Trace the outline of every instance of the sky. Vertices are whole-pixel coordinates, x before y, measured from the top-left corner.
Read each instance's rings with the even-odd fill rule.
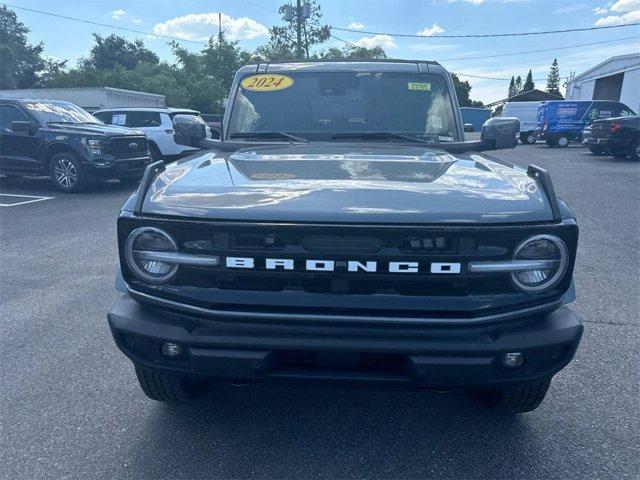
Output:
[[[487,103],[504,98],[512,75],[525,77],[530,68],[538,88],[544,88],[550,64],[557,57],[562,77],[580,73],[615,55],[640,52],[640,25],[595,31],[499,38],[433,38],[433,35],[453,35],[528,32],[625,24],[640,21],[640,0],[567,0],[561,1],[535,0],[319,0],[323,12],[322,23],[355,30],[355,32],[333,31],[334,35],[345,41],[368,47],[381,46],[391,58],[436,60],[472,85],[471,98]],[[145,33],[130,33],[16,9],[19,18],[30,30],[29,41],[44,43],[46,56],[69,60],[70,66],[87,55],[92,45],[92,32],[104,35],[115,33],[131,39],[140,38],[165,61],[174,62],[167,39],[151,35],[154,33],[192,41],[180,43],[194,52],[202,48],[199,43],[218,31],[218,13],[222,13],[222,27],[229,39],[237,40],[242,48],[252,50],[268,40],[268,27],[281,22],[275,11],[285,0],[6,0],[8,4],[140,31]],[[417,39],[362,32],[400,33],[420,35]],[[321,48],[345,46],[338,40],[332,39]],[[494,77],[499,80],[479,79],[463,75]],[[491,58],[472,58],[503,54],[510,55]],[[597,42],[608,42],[587,46],[575,46]]]

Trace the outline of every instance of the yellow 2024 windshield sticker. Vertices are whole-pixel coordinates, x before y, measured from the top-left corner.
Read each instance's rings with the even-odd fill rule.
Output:
[[[241,81],[240,85],[243,89],[251,91],[257,91],[261,92],[282,90],[291,87],[294,83],[294,79],[286,75],[272,74],[258,74],[246,77]]]
[[[431,86],[429,82],[409,82],[408,85],[408,89],[410,90],[425,91],[429,91],[431,90]]]

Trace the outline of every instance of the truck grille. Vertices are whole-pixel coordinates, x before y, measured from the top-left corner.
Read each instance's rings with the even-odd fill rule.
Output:
[[[443,317],[453,310],[458,314],[468,316],[485,313],[500,297],[509,302],[540,302],[562,293],[569,285],[571,274],[555,289],[542,295],[525,297],[513,286],[509,274],[469,274],[467,266],[470,261],[490,261],[511,259],[515,247],[527,237],[542,233],[556,234],[563,239],[571,251],[575,251],[577,230],[565,226],[451,227],[280,225],[254,225],[189,221],[162,221],[145,221],[145,225],[162,228],[173,236],[184,253],[220,256],[221,264],[216,267],[201,267],[181,265],[176,276],[169,284],[150,287],[126,271],[126,260],[121,257],[125,278],[136,290],[180,302],[187,302],[208,308],[250,311],[306,311],[379,312],[384,309],[399,316],[406,312],[434,311]],[[387,267],[390,262],[417,262],[420,268],[414,273],[392,273]],[[334,271],[307,271],[305,261],[310,260],[334,260]],[[293,270],[270,270],[264,267],[267,259],[293,259]],[[435,262],[461,264],[460,272],[435,274],[428,267]],[[375,262],[380,266],[375,272],[348,271],[348,261]],[[119,222],[120,245],[124,244],[128,232],[140,224],[135,219],[121,218]],[[228,268],[224,260],[229,257],[254,259],[253,269]]]
[[[119,137],[111,138],[109,144],[109,152],[118,157],[139,157],[145,155],[148,151],[148,145],[145,137],[138,137],[129,136],[125,137]]]

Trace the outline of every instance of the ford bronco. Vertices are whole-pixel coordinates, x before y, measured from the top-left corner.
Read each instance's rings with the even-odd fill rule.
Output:
[[[354,62],[261,63],[240,68],[235,77],[219,140],[206,139],[202,121],[187,115],[175,118],[176,140],[181,144],[201,147],[206,150],[168,165],[157,163],[148,166],[137,192],[125,203],[118,221],[120,268],[115,285],[122,293],[107,317],[117,346],[132,360],[142,391],[153,400],[179,402],[194,399],[214,382],[316,381],[337,384],[377,384],[442,390],[465,389],[483,406],[510,412],[530,412],[542,402],[553,376],[570,362],[578,346],[583,326],[566,305],[575,299],[572,275],[579,231],[572,211],[556,194],[547,171],[531,165],[527,170],[478,152],[515,147],[518,119],[492,118],[484,124],[480,140],[466,141],[451,75],[438,63],[417,61]]]

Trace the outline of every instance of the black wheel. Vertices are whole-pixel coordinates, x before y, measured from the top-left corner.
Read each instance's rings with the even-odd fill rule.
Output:
[[[631,147],[630,152],[630,158],[636,161],[640,161],[640,142],[636,141]]]
[[[149,150],[152,161],[152,162],[156,162],[163,159],[162,155],[158,147],[153,143],[149,143]]]
[[[601,156],[606,155],[607,151],[606,147],[589,147],[590,152],[595,155]]]
[[[147,397],[153,400],[174,404],[180,404],[189,402],[197,398],[203,394],[208,386],[207,383],[189,381],[175,377],[160,374],[140,366],[136,366],[135,370],[140,386]]]
[[[51,160],[49,171],[51,179],[58,190],[69,193],[74,193],[82,191],[87,185],[88,179],[76,154],[69,152],[63,152],[55,155]]]
[[[536,140],[536,138],[533,132],[522,132],[520,135],[520,140],[522,144],[534,144]]]
[[[570,141],[569,137],[561,134],[562,135],[558,135],[555,139],[555,146],[562,148],[566,148],[569,145]]]
[[[541,403],[544,399],[550,384],[550,379],[542,381],[509,388],[488,390],[484,391],[475,391],[471,392],[473,399],[484,408],[506,413],[525,413],[535,410]]]

